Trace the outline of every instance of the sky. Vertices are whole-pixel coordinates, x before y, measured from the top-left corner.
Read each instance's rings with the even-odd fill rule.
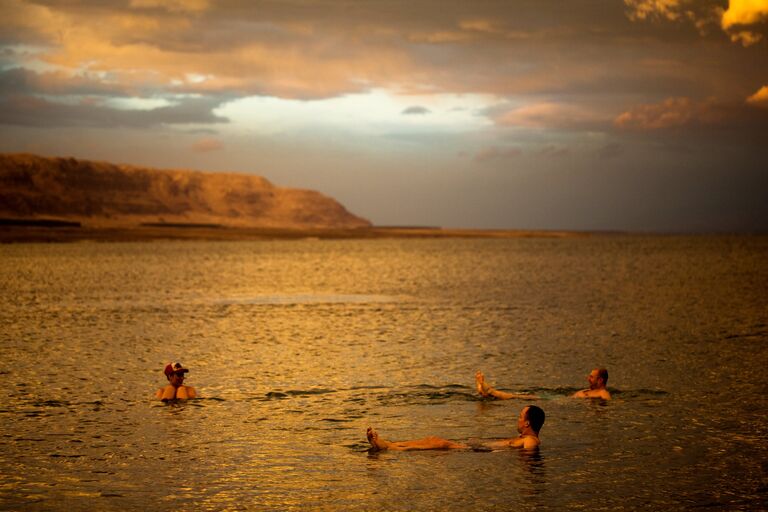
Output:
[[[21,152],[155,167],[253,173],[279,186],[317,190],[340,201],[350,211],[378,225],[437,226],[459,228],[646,231],[651,232],[768,232],[768,0],[285,0],[281,1],[147,0],[0,0],[0,152]]]

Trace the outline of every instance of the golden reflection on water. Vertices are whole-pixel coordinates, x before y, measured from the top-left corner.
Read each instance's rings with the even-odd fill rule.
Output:
[[[617,508],[704,506],[726,508],[759,503],[767,448],[763,373],[768,364],[768,245],[765,238],[596,237],[576,240],[478,240],[108,244],[0,247],[0,326],[0,390],[0,508],[239,510],[243,509],[414,510]],[[435,435],[455,439],[510,437],[523,401],[482,402],[475,396],[473,375],[481,368],[503,389],[536,392],[547,415],[540,452],[366,454],[365,427],[374,426],[396,440]],[[197,387],[202,399],[162,405],[151,397],[163,382],[162,365],[170,360],[182,360],[191,370],[186,383]],[[567,399],[596,364],[609,367],[614,400],[607,404]]]

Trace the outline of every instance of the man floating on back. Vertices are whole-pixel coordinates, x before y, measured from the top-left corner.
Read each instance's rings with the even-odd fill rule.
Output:
[[[574,398],[597,398],[605,400],[611,400],[611,393],[606,388],[608,377],[608,371],[604,368],[594,368],[587,377],[589,387],[581,390],[571,395]],[[493,397],[499,399],[510,399],[514,398],[525,399],[539,399],[536,395],[521,393],[510,393],[498,390],[489,385],[485,380],[484,375],[480,370],[475,375],[477,389],[479,394],[484,397]]]
[[[400,451],[425,450],[470,449],[484,451],[508,448],[521,448],[525,450],[534,450],[540,445],[539,433],[545,419],[545,412],[539,407],[532,405],[523,408],[520,413],[517,425],[519,437],[482,442],[478,444],[465,444],[433,436],[415,440],[391,442],[379,437],[378,433],[370,426],[367,430],[367,438],[371,446],[370,451],[381,451],[385,450]]]

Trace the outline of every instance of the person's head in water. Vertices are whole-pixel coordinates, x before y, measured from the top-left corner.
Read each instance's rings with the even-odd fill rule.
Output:
[[[537,436],[543,425],[545,420],[545,414],[543,410],[537,406],[531,405],[522,409],[518,420],[518,431],[522,434],[526,428],[530,428]]]
[[[587,378],[589,383],[590,389],[596,389],[603,388],[607,386],[608,377],[608,373],[607,369],[603,368],[596,368],[591,371]]]
[[[167,379],[173,386],[178,387],[182,385],[185,377],[185,373],[189,373],[188,369],[184,368],[182,364],[178,362],[168,363],[164,369],[164,373]]]

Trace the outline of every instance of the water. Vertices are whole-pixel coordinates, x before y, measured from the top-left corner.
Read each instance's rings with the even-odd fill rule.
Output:
[[[0,247],[0,510],[69,510],[361,510],[764,509],[768,504],[768,237],[607,237],[573,239],[312,241],[13,245]],[[364,430],[371,424],[387,439],[400,440],[436,435],[459,440],[513,436],[522,400],[482,401],[473,392],[473,374],[479,368],[501,389],[538,392],[547,417],[538,454],[516,452],[400,452],[368,454]],[[203,399],[168,405],[154,401],[153,392],[164,384],[163,364],[178,359],[191,369],[187,384],[196,386]],[[567,398],[596,365],[608,366],[614,400],[605,403]]]

